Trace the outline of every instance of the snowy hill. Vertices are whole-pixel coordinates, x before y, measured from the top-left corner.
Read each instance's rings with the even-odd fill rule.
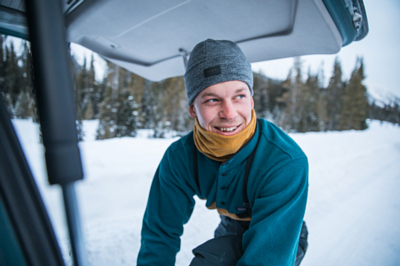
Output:
[[[308,156],[310,165],[309,197],[305,220],[309,228],[309,249],[301,266],[322,265],[360,266],[377,265],[400,265],[400,128],[387,123],[382,124],[372,121],[368,130],[360,132],[353,131],[320,133],[291,134]],[[95,142],[94,137],[97,121],[84,121],[85,141],[80,143],[84,165],[85,180],[77,184],[78,193],[88,253],[89,265],[135,265],[140,242],[141,221],[147,200],[147,196],[153,175],[164,151],[175,139],[149,139],[145,137],[131,138],[121,138]],[[68,253],[67,238],[59,188],[47,185],[43,157],[43,149],[38,140],[37,126],[28,120],[13,120],[32,169],[50,214],[66,260],[71,262]],[[197,203],[191,219],[185,227],[181,251],[177,257],[177,265],[188,265],[192,258],[191,249],[212,237],[219,220],[217,213],[206,209],[204,201],[196,199]]]
[[[394,94],[387,89],[379,85],[371,84],[367,86],[367,90],[368,98],[370,103],[375,102],[375,104],[381,107],[385,105],[390,105],[394,103],[395,102],[399,103],[400,101],[400,96]]]

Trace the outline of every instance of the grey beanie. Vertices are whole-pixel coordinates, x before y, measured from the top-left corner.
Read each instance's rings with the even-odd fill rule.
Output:
[[[250,63],[236,43],[225,40],[216,40],[208,39],[195,46],[190,55],[187,66],[186,72],[184,76],[185,86],[190,106],[198,94],[204,89],[215,84],[233,80],[237,80],[245,82],[249,87],[252,96],[253,94],[253,76]]]

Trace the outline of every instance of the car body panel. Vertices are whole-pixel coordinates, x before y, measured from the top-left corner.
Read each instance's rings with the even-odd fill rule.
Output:
[[[194,46],[199,42],[208,38],[219,39],[226,39],[236,42],[241,48],[250,62],[255,62],[313,54],[334,54],[340,51],[341,47],[364,37],[368,31],[367,17],[361,0],[343,0],[339,1],[329,0],[247,0],[216,1],[206,0],[173,0],[169,1],[157,0],[146,1],[104,0],[81,0],[79,1],[63,1],[63,9],[65,16],[68,41],[79,44],[97,53],[106,59],[152,81],[158,81],[171,77],[184,75],[185,62]],[[11,33],[28,38],[23,16],[25,10],[20,0],[7,4],[4,0],[0,5],[0,11],[3,17],[0,21],[0,27],[3,33]],[[355,22],[357,15],[361,16],[361,26],[357,29]]]
[[[326,8],[320,0],[303,0],[261,1],[257,0],[243,1],[239,0],[225,1],[194,0],[190,1],[164,1],[163,0],[128,4],[123,1],[97,1],[95,5],[89,9],[90,2],[85,2],[67,16],[67,24],[68,40],[93,50],[111,61],[150,80],[157,81],[173,76],[179,76],[184,74],[185,68],[182,57],[189,53],[197,43],[208,38],[219,39],[228,39],[237,43],[251,62],[255,62],[309,54],[328,54],[337,53],[342,46],[342,38]]]

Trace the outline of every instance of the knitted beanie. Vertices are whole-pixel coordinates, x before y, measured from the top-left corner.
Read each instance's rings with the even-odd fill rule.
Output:
[[[216,40],[208,39],[196,45],[192,51],[188,60],[186,72],[184,76],[185,86],[190,106],[198,94],[204,89],[212,85],[228,81],[237,80],[245,82],[248,86],[252,96],[253,94],[253,76],[250,63],[236,43],[225,40]]]

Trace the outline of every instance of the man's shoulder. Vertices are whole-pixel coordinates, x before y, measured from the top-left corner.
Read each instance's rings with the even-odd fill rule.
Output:
[[[184,154],[193,150],[194,144],[193,135],[193,131],[192,131],[180,138],[174,142],[168,147],[167,152],[168,153],[172,155],[173,154],[180,154],[180,153]]]
[[[276,125],[264,119],[258,119],[261,126],[262,139],[264,139],[264,145],[268,145],[265,148],[271,152],[271,150],[275,150],[275,152],[279,152],[285,154],[293,160],[302,157],[307,157],[297,143],[286,133]]]

